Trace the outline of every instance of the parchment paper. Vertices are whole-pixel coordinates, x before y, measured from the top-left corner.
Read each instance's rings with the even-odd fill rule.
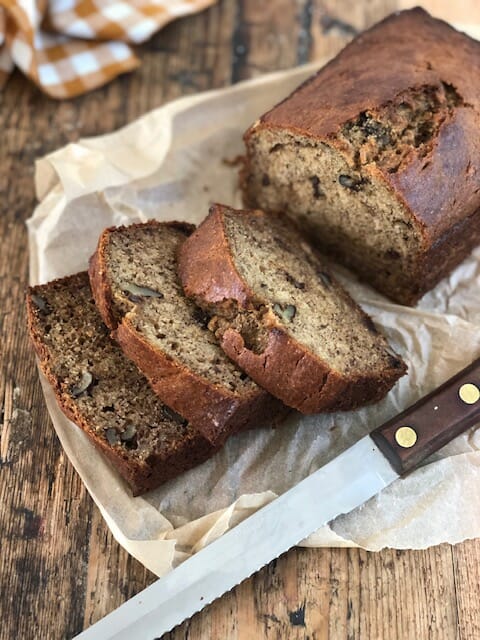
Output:
[[[115,471],[90,444],[82,432],[62,415],[48,386],[43,380],[46,401],[56,430],[64,448],[119,543],[159,576],[305,477],[355,441],[435,387],[480,355],[480,247],[414,309],[394,305],[339,268],[337,274],[409,364],[409,372],[380,404],[354,412],[304,417],[295,414],[284,427],[274,430],[267,427],[233,437],[213,459],[143,497],[133,498]],[[29,223],[31,283],[41,283],[85,268],[103,227],[154,218],[162,220],[180,219],[198,223],[206,214],[211,200],[238,206],[237,169],[224,162],[243,152],[241,134],[256,117],[284,96],[323,63],[263,77],[229,89],[186,98],[164,106],[112,135],[79,140],[37,162],[36,185],[40,203]],[[420,470],[396,483],[353,513],[340,517],[304,541],[307,546],[360,546],[374,551],[384,547],[421,548],[447,541],[453,543],[480,535],[480,430],[473,429],[443,449]]]

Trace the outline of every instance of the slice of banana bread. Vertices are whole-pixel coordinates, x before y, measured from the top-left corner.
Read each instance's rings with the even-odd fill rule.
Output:
[[[322,249],[351,268],[380,291],[400,303],[413,304],[458,264],[480,241],[480,44],[418,8],[394,14],[353,40],[339,55],[278,105],[260,118],[246,133],[247,158],[243,179],[246,206],[287,213],[292,216]]]
[[[152,387],[162,400],[189,420],[192,425],[214,444],[222,443],[227,436],[241,429],[257,426],[286,412],[283,405],[255,383],[226,356],[207,327],[207,318],[196,305],[185,297],[177,273],[176,253],[179,247],[195,227],[180,223],[161,223],[153,221],[147,223],[108,229],[102,235],[90,265],[90,279],[94,297],[106,324],[114,330],[113,334],[125,353],[147,377]]]
[[[217,335],[225,352],[257,382],[288,405],[306,413],[340,409],[350,409],[381,399],[406,370],[403,361],[391,351],[386,341],[377,331],[372,321],[337,283],[286,216],[253,211],[237,211],[221,205],[214,205],[206,219],[180,248],[179,271],[185,292],[213,317],[209,326]]]
[[[214,453],[215,448],[180,416],[160,402],[134,364],[125,357],[120,348],[109,336],[109,331],[102,322],[90,291],[88,276],[85,272],[28,289],[27,308],[29,332],[42,370],[53,387],[60,407],[67,417],[77,424],[112,463],[131,487],[134,495],[143,493],[203,462]]]

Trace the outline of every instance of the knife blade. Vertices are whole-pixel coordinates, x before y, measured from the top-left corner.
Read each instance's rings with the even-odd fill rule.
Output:
[[[81,640],[154,640],[200,610],[340,514],[347,513],[365,502],[401,476],[413,471],[424,459],[480,420],[480,358],[408,409],[381,426],[279,497],[255,513],[75,638]]]

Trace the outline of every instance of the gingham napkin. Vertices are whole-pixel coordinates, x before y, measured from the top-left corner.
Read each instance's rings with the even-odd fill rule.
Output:
[[[117,75],[131,70],[138,66],[139,61],[127,43],[142,43],[168,22],[178,17],[199,11],[213,4],[217,0],[133,0],[129,2],[110,0],[0,0],[0,86],[1,88],[16,65],[46,93],[55,98],[69,98],[93,89],[109,81]]]

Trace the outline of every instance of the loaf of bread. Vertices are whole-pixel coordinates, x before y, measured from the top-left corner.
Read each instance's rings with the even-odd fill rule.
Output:
[[[261,117],[245,134],[247,153],[243,176],[245,205],[287,212],[309,233],[320,248],[351,268],[381,292],[400,303],[413,304],[449,272],[480,242],[480,44],[418,8],[393,15],[356,38],[333,60],[276,107]]]
[[[40,366],[53,388],[62,411],[79,426],[111,462],[131,487],[135,496],[155,487],[204,461],[214,453],[215,448],[179,415],[163,404],[153,392],[134,364],[125,357],[119,347],[109,336],[109,331],[102,322],[92,297],[87,273],[86,272],[31,288],[27,296],[27,308],[29,332],[39,359]]]
[[[103,318],[128,358],[133,361],[149,380],[150,385],[163,401],[183,416],[201,433],[214,444],[222,443],[229,435],[240,430],[273,422],[288,411],[282,404],[254,382],[226,356],[207,327],[207,317],[184,295],[177,273],[176,253],[178,249],[195,227],[179,223],[161,223],[153,221],[147,223],[108,229],[103,232],[90,265],[90,280],[95,300]]]
[[[385,339],[379,334],[372,321],[354,302],[335,280],[286,216],[255,211],[237,211],[221,205],[214,205],[205,221],[181,246],[179,258],[179,273],[186,293],[212,317],[209,326],[216,334],[225,352],[259,384],[288,405],[304,413],[353,408],[381,399],[407,369],[401,359],[391,351]]]

